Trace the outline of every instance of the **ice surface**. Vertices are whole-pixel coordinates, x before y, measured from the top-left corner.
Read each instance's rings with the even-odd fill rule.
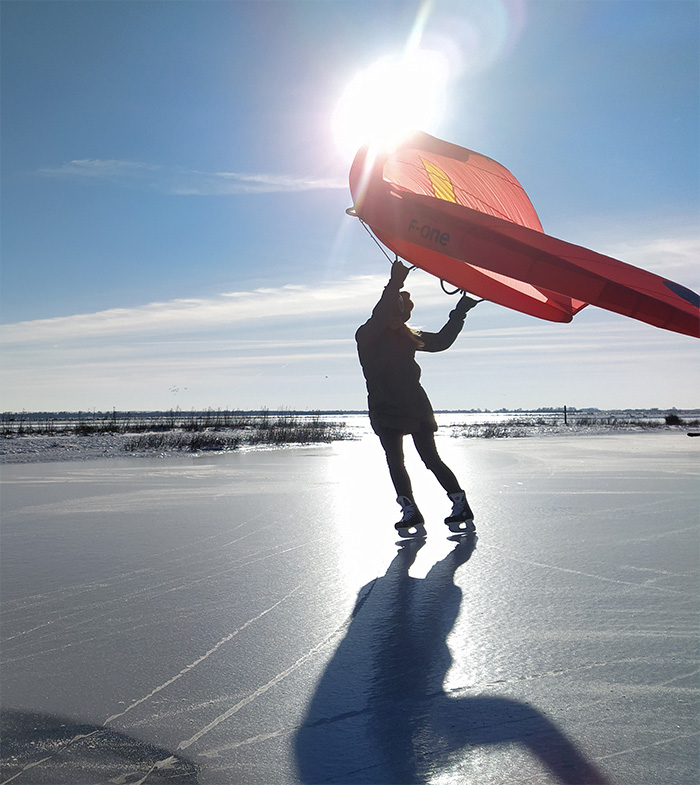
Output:
[[[409,452],[409,466],[429,533],[427,543],[396,546],[392,525],[398,514],[381,453],[373,438],[321,447],[161,459],[113,459],[2,466],[2,782],[397,783],[590,783],[691,785],[700,781],[698,751],[700,440],[666,432],[508,440],[438,440],[442,455],[463,480],[476,515],[478,542],[450,543],[442,519],[451,508],[445,495]]]

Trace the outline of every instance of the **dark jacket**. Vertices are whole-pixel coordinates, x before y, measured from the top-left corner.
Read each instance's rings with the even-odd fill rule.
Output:
[[[420,383],[421,370],[415,359],[416,351],[438,352],[450,348],[462,329],[466,315],[459,306],[450,313],[448,321],[438,333],[412,331],[405,325],[398,329],[390,329],[391,317],[395,315],[400,283],[390,280],[369,319],[355,332],[359,357],[367,385],[370,421],[374,431],[389,428],[398,430],[405,434],[415,433],[422,429],[438,430],[430,400]]]

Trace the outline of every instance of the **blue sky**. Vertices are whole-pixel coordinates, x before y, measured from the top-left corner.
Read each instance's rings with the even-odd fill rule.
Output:
[[[331,116],[352,76],[384,56],[400,53],[420,27],[423,46],[444,52],[451,66],[444,118],[429,132],[497,159],[524,185],[548,233],[630,262],[700,291],[700,5],[694,0],[482,0],[434,3],[362,1],[196,2],[40,2],[2,1],[2,382],[0,410],[254,408],[357,409],[365,406],[365,392],[353,341],[354,330],[368,315],[388,276],[388,262],[360,226],[343,211],[351,204],[346,175],[352,158],[335,143]],[[570,325],[553,325],[483,302],[470,315],[464,332],[450,353],[423,358],[424,382],[436,408],[700,406],[699,342],[593,308],[584,309]],[[430,276],[417,270],[407,282],[417,301],[413,322],[427,329],[438,328],[454,303]]]

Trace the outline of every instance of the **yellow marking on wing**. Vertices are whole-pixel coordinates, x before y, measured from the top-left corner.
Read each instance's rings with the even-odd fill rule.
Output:
[[[451,182],[447,174],[441,168],[429,161],[421,158],[424,167],[429,176],[436,197],[443,200],[457,203],[457,199]]]

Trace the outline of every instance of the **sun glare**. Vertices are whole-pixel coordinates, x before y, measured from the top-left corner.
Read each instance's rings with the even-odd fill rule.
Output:
[[[359,73],[346,88],[339,101],[333,117],[333,130],[336,143],[342,154],[352,157],[363,144],[369,143],[386,148],[394,146],[413,130],[421,130],[435,133],[444,113],[448,75],[447,61],[440,53],[428,50],[418,50],[409,55],[383,58]]]

